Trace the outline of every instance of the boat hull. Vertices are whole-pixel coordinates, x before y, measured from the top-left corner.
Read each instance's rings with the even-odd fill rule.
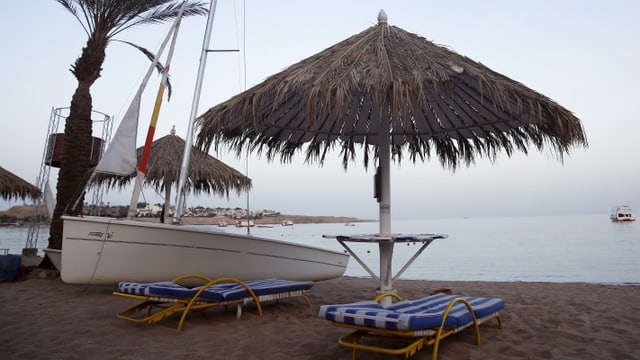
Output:
[[[61,250],[57,249],[52,249],[46,248],[48,249],[44,249],[44,253],[48,256],[51,261],[56,269],[59,271],[61,270]]]
[[[149,282],[170,280],[179,276],[190,274],[204,275],[210,278],[229,277],[245,280],[272,278],[319,281],[340,277],[345,272],[349,256],[340,252],[259,237],[227,233],[221,230],[195,225],[179,225],[152,223],[96,217],[76,217],[62,216],[64,222],[61,264],[61,277],[64,282],[74,284],[115,284],[121,281]]]

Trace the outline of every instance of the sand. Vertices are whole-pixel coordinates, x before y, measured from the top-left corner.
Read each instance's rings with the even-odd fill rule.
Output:
[[[350,302],[373,298],[376,283],[371,279],[346,277],[317,283],[309,294],[314,306],[308,308],[300,298],[265,304],[263,317],[258,316],[253,306],[245,307],[241,320],[235,319],[235,309],[216,308],[190,314],[182,331],[176,329],[180,317],[174,316],[153,324],[137,324],[117,318],[115,314],[133,305],[135,301],[111,295],[116,286],[82,286],[65,284],[58,279],[32,279],[0,284],[0,358],[5,359],[225,359],[350,359],[350,350],[338,345],[337,339],[349,332],[317,317],[318,305]],[[640,286],[569,283],[501,282],[455,282],[402,280],[395,283],[398,292],[405,298],[411,299],[425,296],[435,289],[449,288],[456,294],[505,298],[507,306],[502,313],[504,328],[499,330],[495,319],[481,325],[482,346],[476,347],[472,330],[468,329],[445,340],[440,346],[439,359],[640,359]],[[400,357],[364,352],[360,359],[392,359]],[[431,359],[431,348],[424,348],[410,359]]]

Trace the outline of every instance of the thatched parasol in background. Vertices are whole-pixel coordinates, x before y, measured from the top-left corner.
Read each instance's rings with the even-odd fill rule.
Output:
[[[186,192],[214,194],[228,196],[230,191],[234,189],[237,193],[250,190],[251,186],[251,179],[212,156],[194,147],[192,151],[185,188]],[[171,187],[177,185],[180,175],[182,159],[185,147],[185,141],[175,134],[175,129],[172,129],[171,134],[153,141],[145,174],[145,184],[150,185],[158,191],[165,191],[165,200],[169,200]],[[126,187],[136,176],[135,172],[125,177],[98,173],[91,184],[100,185],[105,184],[109,187]],[[143,146],[137,149],[138,161],[142,154]]]
[[[17,199],[19,198],[24,200],[28,197],[34,199],[41,195],[41,191],[37,187],[2,167],[0,167],[0,197],[6,200]]]
[[[561,160],[574,147],[587,147],[587,141],[580,121],[568,110],[541,94],[468,58],[397,27],[388,25],[385,12],[381,10],[377,24],[268,78],[263,82],[206,111],[199,119],[201,127],[196,141],[197,147],[227,146],[238,152],[248,150],[287,162],[295,153],[306,147],[306,160],[323,163],[327,154],[336,146],[341,150],[343,167],[354,160],[357,143],[362,150],[365,167],[372,159],[378,161],[380,185],[379,191],[380,235],[390,236],[390,158],[400,161],[405,154],[414,162],[436,156],[444,167],[454,169],[462,164],[471,165],[476,158],[487,157],[493,159],[503,150],[509,156],[517,150],[527,153],[530,146],[552,152]],[[393,241],[380,242],[381,291],[391,290],[391,261]]]

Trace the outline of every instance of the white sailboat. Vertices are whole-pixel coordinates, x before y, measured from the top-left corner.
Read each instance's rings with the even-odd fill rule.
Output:
[[[60,269],[62,280],[67,283],[78,284],[112,284],[121,281],[150,282],[168,280],[186,274],[199,274],[210,278],[231,277],[246,280],[265,278],[278,278],[292,280],[325,280],[343,276],[350,256],[342,252],[254,236],[228,233],[221,229],[209,228],[197,225],[182,225],[179,221],[184,197],[179,193],[177,210],[173,224],[140,222],[129,219],[64,216],[63,237]],[[125,174],[131,174],[137,167],[138,175],[131,203],[135,206],[144,175],[136,162],[135,143],[140,94],[153,68],[151,68],[119,128],[109,149],[97,167],[97,171]],[[215,9],[216,2],[212,0],[207,22],[187,137],[178,191],[184,188],[193,136],[193,124],[195,120]],[[174,39],[180,21],[179,17],[158,52],[158,57],[172,34]],[[121,166],[128,165],[118,170],[111,165]],[[132,123],[124,123],[129,118]]]

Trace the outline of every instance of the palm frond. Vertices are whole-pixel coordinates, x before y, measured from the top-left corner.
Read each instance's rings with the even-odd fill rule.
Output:
[[[128,0],[55,0],[73,14],[81,24],[88,35],[99,35],[105,38],[110,39],[125,30],[140,25],[162,23],[175,18],[178,14],[183,1],[171,0],[138,0],[134,1]],[[205,2],[184,0],[188,1],[183,12],[183,17],[207,14],[208,10]]]

